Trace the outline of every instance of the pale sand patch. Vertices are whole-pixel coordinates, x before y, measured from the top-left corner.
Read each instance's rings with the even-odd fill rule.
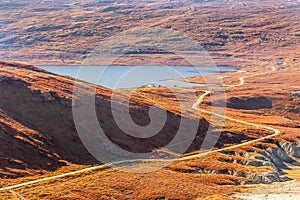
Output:
[[[237,194],[233,196],[233,199],[240,200],[296,200],[300,199],[300,167],[298,167],[291,170],[285,171],[288,175],[289,177],[294,179],[294,180],[286,182],[275,183],[268,185],[262,185],[262,184],[257,187],[253,189],[249,189],[248,193]]]

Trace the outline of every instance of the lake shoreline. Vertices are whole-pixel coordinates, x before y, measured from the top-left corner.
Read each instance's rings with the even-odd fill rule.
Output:
[[[183,81],[179,79],[194,77],[203,76],[201,77],[237,71],[232,67],[221,66],[215,67],[206,67],[172,66],[102,66],[56,66],[52,65],[50,66],[37,66],[40,68],[55,74],[68,76],[94,84],[95,84],[112,89],[122,89],[146,87],[149,85],[172,87],[198,87],[209,86],[209,84],[202,84]],[[96,77],[98,73],[99,77]]]

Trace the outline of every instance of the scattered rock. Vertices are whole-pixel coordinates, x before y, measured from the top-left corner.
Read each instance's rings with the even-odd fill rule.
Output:
[[[26,86],[30,86],[31,84],[22,80],[23,79],[16,78],[11,76],[1,75],[0,78],[0,82],[4,82],[11,83],[13,82],[21,84]]]
[[[281,116],[284,118],[289,120],[293,120],[291,117],[287,116]]]
[[[72,107],[76,105],[74,104],[76,103],[72,102],[72,100],[64,98],[60,98],[59,101],[60,104],[67,107]]]
[[[59,98],[58,94],[55,92],[51,91],[49,92],[51,96],[55,98]]]
[[[52,95],[50,92],[44,92],[46,93],[41,93],[40,95],[44,101],[54,101],[57,99],[53,96]]]
[[[0,82],[4,81],[8,81],[15,80],[14,77],[2,75],[0,77]]]
[[[290,94],[292,98],[299,98],[300,96],[300,92],[296,91],[288,93]]]
[[[41,93],[41,91],[37,89],[32,91],[34,92],[32,93],[40,95]]]
[[[280,61],[278,62],[273,63],[276,65],[283,65],[283,62]]]
[[[37,90],[33,91],[33,92],[40,95],[44,101],[49,102],[54,101],[58,101],[62,106],[71,107],[75,106],[74,102],[72,102],[72,99],[68,99],[63,97],[60,97],[57,93],[53,91],[41,93],[40,90]]]

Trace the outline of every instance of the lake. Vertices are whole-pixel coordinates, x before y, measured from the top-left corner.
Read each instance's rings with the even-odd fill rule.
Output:
[[[235,72],[234,68],[230,67],[198,67],[176,66],[168,67],[170,66],[111,66],[107,67],[99,66],[39,66],[39,67],[48,71],[56,74],[69,76],[75,78],[91,83],[100,85],[111,89],[124,88],[133,88],[145,86],[149,85],[174,86],[203,86],[203,84],[188,83],[180,81],[174,80],[180,78],[185,78],[197,76],[206,76],[226,72]]]

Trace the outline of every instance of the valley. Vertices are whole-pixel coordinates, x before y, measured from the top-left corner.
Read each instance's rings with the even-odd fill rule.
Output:
[[[65,1],[5,1],[0,3],[0,199],[45,199],[62,200],[81,199],[214,199],[230,200],[271,199],[295,199],[299,196],[300,134],[300,53],[299,49],[300,35],[299,13],[300,5],[297,1],[274,0],[252,1],[225,0],[159,1],[136,1],[122,0],[88,1],[75,0]]]

